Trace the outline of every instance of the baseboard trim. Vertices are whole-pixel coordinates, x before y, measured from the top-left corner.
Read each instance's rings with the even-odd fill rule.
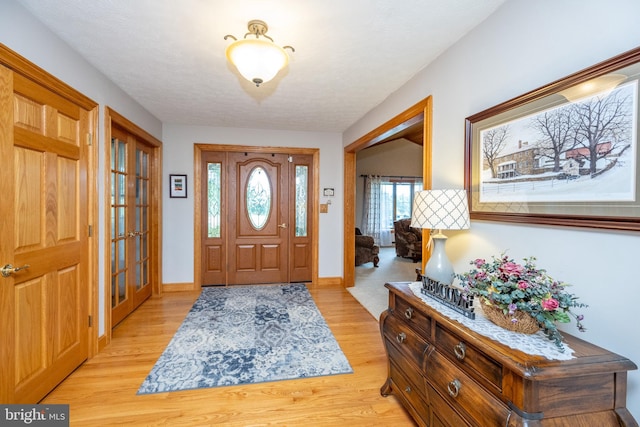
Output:
[[[197,290],[194,283],[166,283],[162,285],[162,292],[174,292],[193,291]],[[342,277],[324,277],[322,278],[318,278],[316,285],[319,286],[344,286],[344,282]]]
[[[109,344],[109,340],[106,334],[99,337],[98,342],[98,353],[99,353]]]
[[[322,278],[318,278],[317,285],[320,286],[343,286],[343,278],[341,277],[324,277]]]
[[[195,284],[193,283],[166,283],[162,285],[162,288],[163,292],[174,292],[191,291],[195,291],[196,289]]]

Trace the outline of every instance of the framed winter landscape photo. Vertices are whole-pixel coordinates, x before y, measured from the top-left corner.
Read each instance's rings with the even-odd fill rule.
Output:
[[[466,119],[465,186],[468,192],[471,219],[616,229],[640,230],[640,190],[638,184],[640,153],[638,139],[640,52],[638,48],[491,108]]]

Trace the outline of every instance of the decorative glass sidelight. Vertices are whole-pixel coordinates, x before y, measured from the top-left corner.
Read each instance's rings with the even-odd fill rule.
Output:
[[[208,163],[207,168],[207,234],[209,238],[221,238],[221,163]]]
[[[295,169],[295,237],[303,237],[307,236],[307,228],[308,224],[307,217],[308,195],[307,191],[308,175],[308,166],[298,165]]]
[[[270,181],[264,168],[258,166],[252,170],[248,178],[246,186],[246,205],[247,215],[253,227],[257,230],[261,230],[266,224],[271,210],[272,200],[272,191]]]

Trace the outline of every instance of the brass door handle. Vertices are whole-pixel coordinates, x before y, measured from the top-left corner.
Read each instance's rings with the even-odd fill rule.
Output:
[[[281,228],[285,229],[287,228],[287,224],[285,223],[281,223],[283,224],[278,224],[278,227]]]
[[[6,264],[0,271],[0,274],[4,277],[8,277],[12,274],[24,269],[26,269],[30,267],[30,265],[26,264],[24,266],[20,267],[14,267],[10,264]]]

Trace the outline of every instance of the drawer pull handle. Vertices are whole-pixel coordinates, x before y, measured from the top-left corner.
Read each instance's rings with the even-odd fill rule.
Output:
[[[413,309],[410,307],[406,309],[404,314],[405,314],[406,319],[411,319],[413,315]]]
[[[465,358],[466,354],[466,346],[463,342],[459,342],[455,347],[454,345],[454,353],[457,359],[461,361]]]
[[[396,339],[398,343],[402,343],[404,342],[406,338],[406,334],[403,332],[402,332],[397,335]]]
[[[405,388],[405,392],[409,394],[412,392],[410,391],[412,391],[410,386],[408,386]]]
[[[459,380],[457,379],[452,380],[447,386],[449,395],[454,398],[456,398],[457,397],[459,393],[461,388],[461,384]]]

